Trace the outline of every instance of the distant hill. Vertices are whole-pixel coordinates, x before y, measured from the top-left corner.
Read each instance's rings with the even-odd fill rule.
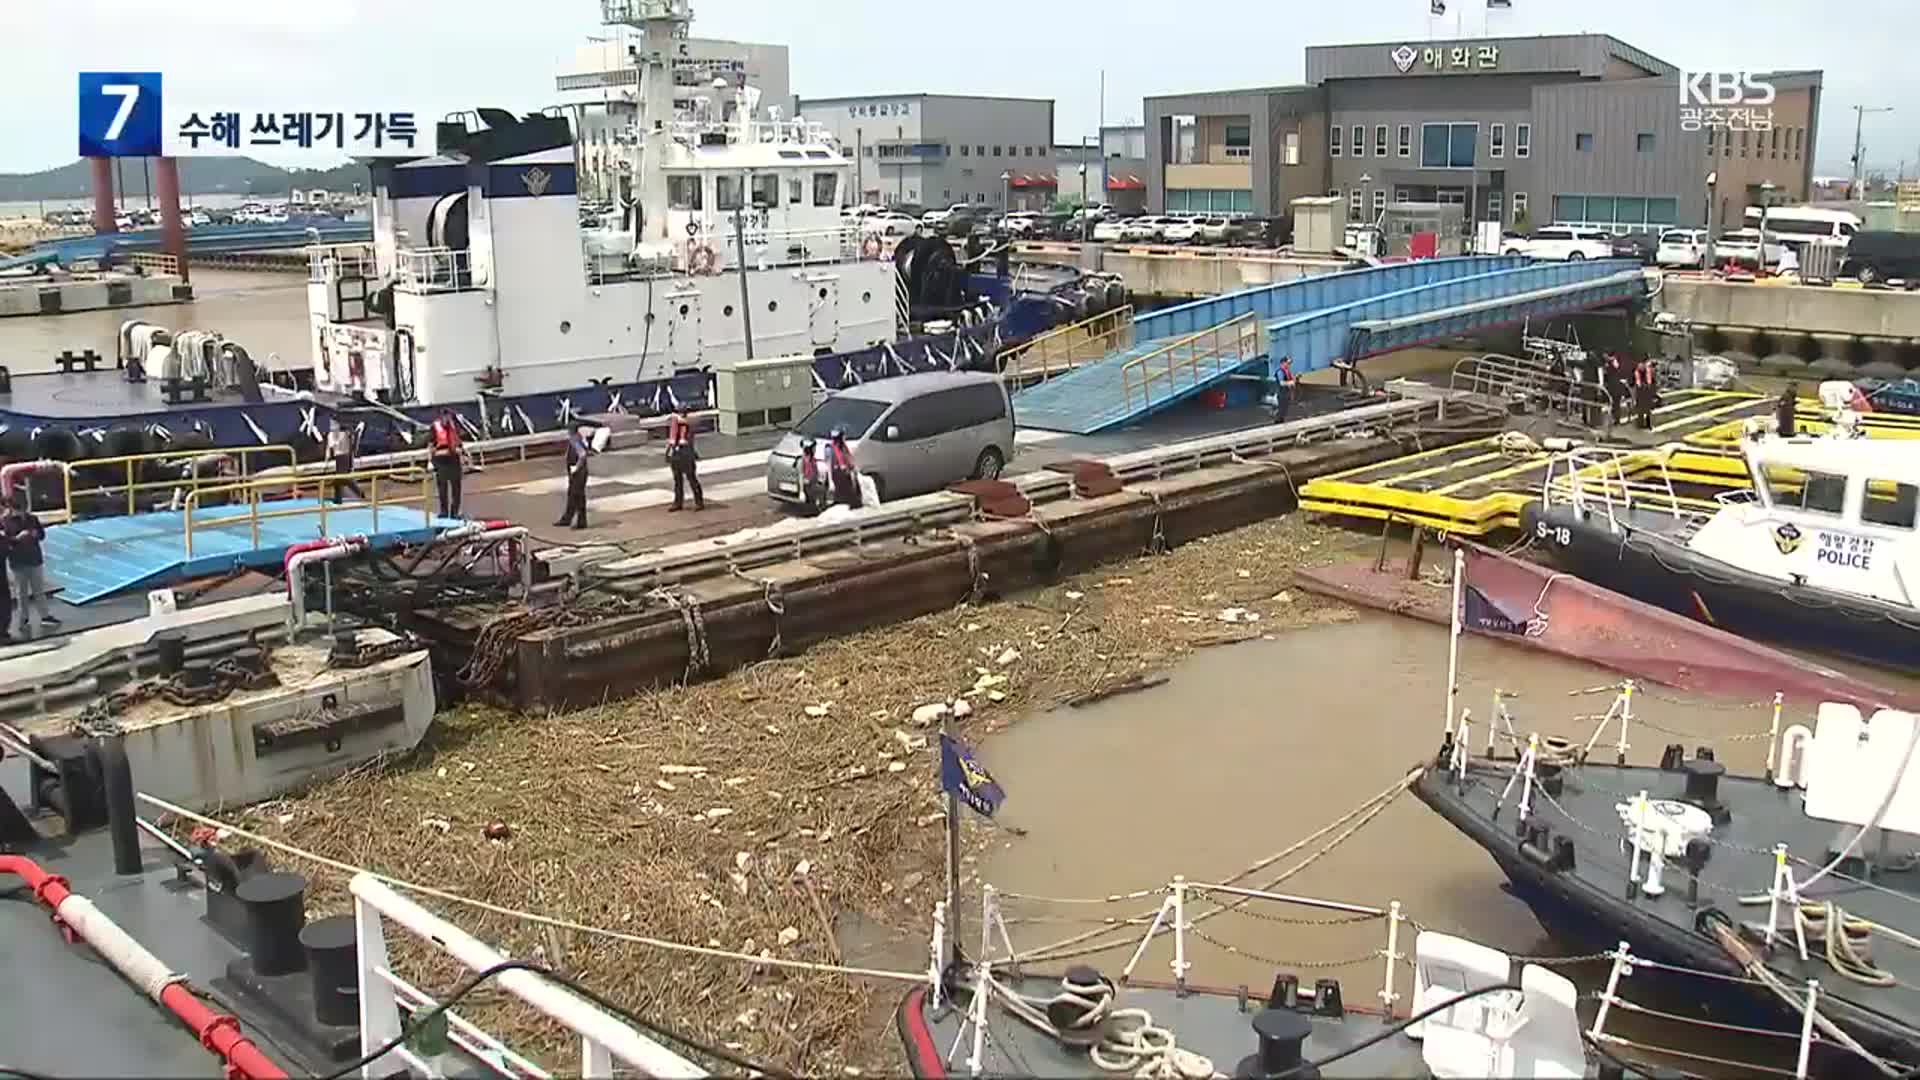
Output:
[[[179,165],[184,195],[283,195],[291,188],[318,188],[339,192],[352,192],[357,184],[363,191],[371,187],[367,167],[353,162],[325,170],[287,170],[247,158],[182,158]],[[91,169],[84,159],[52,169],[22,174],[0,174],[0,202],[85,198],[91,194]],[[147,178],[138,160],[126,158],[119,166],[124,195],[145,195]]]

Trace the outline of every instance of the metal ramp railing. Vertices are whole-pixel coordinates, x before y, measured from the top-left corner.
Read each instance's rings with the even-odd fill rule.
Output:
[[[1683,506],[1666,466],[1667,450],[1626,450],[1604,447],[1578,447],[1549,459],[1541,500],[1546,507],[1557,503],[1571,504],[1579,513],[1604,515],[1612,532],[1621,533],[1634,523],[1631,518],[1643,514],[1664,515],[1689,527],[1697,523],[1699,515]],[[1651,480],[1641,478],[1650,471],[1655,475]]]
[[[1039,381],[1130,348],[1135,344],[1133,307],[1125,305],[1043,333],[1002,352],[1002,376],[1015,387]]]
[[[1538,404],[1553,410],[1576,416],[1611,408],[1604,387],[1568,373],[1555,371],[1550,364],[1531,358],[1518,358],[1497,354],[1466,358],[1456,362],[1450,374],[1449,388],[1457,392],[1477,395],[1495,402],[1529,407]]]
[[[1248,312],[1204,331],[1171,341],[1154,351],[1126,362],[1122,368],[1122,391],[1127,415],[1171,401],[1221,376],[1229,374],[1265,352],[1265,327],[1256,313]]]

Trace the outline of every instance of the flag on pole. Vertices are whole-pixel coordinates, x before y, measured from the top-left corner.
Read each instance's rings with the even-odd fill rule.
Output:
[[[969,747],[944,732],[940,737],[942,788],[986,818],[991,818],[1004,798],[1004,792],[994,779],[974,757]]]
[[[1446,15],[1446,5],[1445,0],[1430,0],[1430,14],[1435,17],[1440,17]]]

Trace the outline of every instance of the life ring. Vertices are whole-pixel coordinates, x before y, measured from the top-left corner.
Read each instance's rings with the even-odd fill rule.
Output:
[[[691,237],[698,235],[699,231],[699,224],[695,221],[689,220],[685,226],[687,234]]]
[[[860,250],[863,258],[876,259],[882,254],[883,243],[879,233],[869,233],[862,241]]]
[[[717,265],[717,255],[713,248],[704,244],[694,246],[690,254],[689,263],[692,274],[706,275],[714,273]]]

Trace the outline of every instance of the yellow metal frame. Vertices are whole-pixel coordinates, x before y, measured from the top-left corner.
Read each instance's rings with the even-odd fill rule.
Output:
[[[138,513],[138,494],[143,491],[159,490],[170,491],[184,487],[192,490],[235,483],[233,476],[187,477],[156,481],[136,481],[137,474],[144,465],[193,460],[214,456],[237,458],[240,477],[252,477],[267,467],[260,464],[260,459],[267,455],[284,455],[286,468],[297,465],[296,453],[290,445],[270,444],[264,446],[173,451],[88,459],[70,463],[66,474],[64,506],[68,521],[76,520],[74,505],[76,497],[125,493],[127,514]],[[116,467],[124,467],[125,482],[78,489],[73,488],[71,470],[92,470]]]
[[[381,506],[394,506],[416,502],[429,506],[432,497],[430,471],[422,467],[404,466],[396,468],[339,473],[319,473],[303,477],[274,477],[237,482],[221,487],[204,487],[188,494],[184,515],[185,557],[193,558],[195,530],[247,521],[253,546],[260,547],[260,521],[287,517],[317,517],[320,536],[327,536],[327,514],[356,509],[372,509],[372,526],[377,530]],[[201,508],[202,497],[236,491],[243,494],[245,513],[196,520],[196,513],[213,508]],[[316,486],[320,499],[319,505],[263,510],[263,495],[286,491],[289,498],[298,497],[302,486]],[[349,481],[364,487],[365,499],[335,504],[327,500],[330,488]],[[410,492],[406,495],[382,499],[382,480],[391,494],[396,488]]]
[[[1166,400],[1179,387],[1178,377],[1184,373],[1189,387],[1222,371],[1221,358],[1230,348],[1233,358],[1228,367],[1236,367],[1263,352],[1265,328],[1257,313],[1249,312],[1203,331],[1177,339],[1122,365],[1122,388],[1128,412],[1135,408],[1134,394],[1138,390],[1141,407],[1152,406],[1155,383],[1167,382]]]
[[[1040,381],[1083,364],[1099,360],[1134,346],[1134,310],[1130,304],[1049,331],[1003,353],[1003,376],[1019,385],[1027,380]]]

